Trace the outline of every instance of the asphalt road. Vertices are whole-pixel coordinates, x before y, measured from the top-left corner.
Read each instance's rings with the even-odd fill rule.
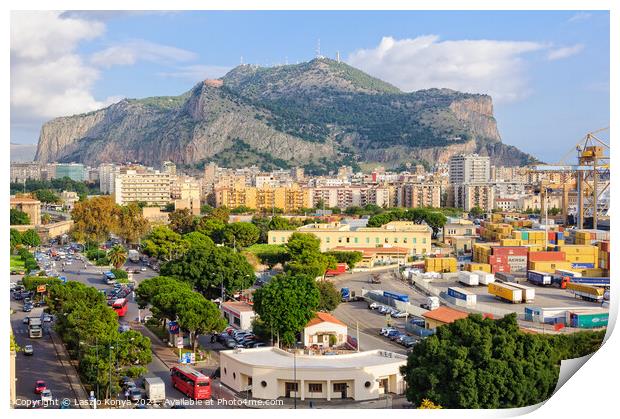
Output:
[[[11,301],[11,308],[16,312],[11,317],[11,325],[17,345],[22,347],[29,344],[33,346],[34,352],[33,356],[28,356],[21,352],[16,355],[16,391],[17,407],[29,408],[34,401],[40,401],[40,396],[34,393],[34,385],[37,380],[44,380],[51,391],[54,398],[58,400],[65,398],[73,399],[76,397],[68,383],[64,368],[61,366],[48,332],[49,324],[44,324],[44,332],[42,338],[31,339],[28,335],[28,326],[22,322],[25,317],[40,315],[41,308],[36,309],[29,313],[22,312],[23,303],[17,301]],[[48,408],[57,408],[58,406],[49,405]]]

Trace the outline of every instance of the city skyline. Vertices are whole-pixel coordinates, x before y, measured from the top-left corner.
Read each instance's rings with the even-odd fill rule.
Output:
[[[445,87],[492,95],[499,128],[504,143],[514,145],[544,161],[555,162],[587,132],[609,124],[609,16],[608,12],[357,12],[203,12],[74,12],[68,13],[42,12],[35,14],[13,13],[11,39],[12,68],[12,126],[11,143],[36,143],[41,123],[57,116],[90,111],[127,97],[140,97],[181,94],[202,79],[219,77],[241,62],[265,66],[310,60],[315,56],[319,38],[321,55],[335,58],[338,52],[342,60],[406,91],[432,87]],[[460,24],[464,19],[469,22],[465,30]],[[48,84],[44,87],[40,84],[44,75]],[[41,24],[46,30],[33,33]],[[55,74],[60,65],[65,71]],[[213,38],[218,42],[203,42]]]

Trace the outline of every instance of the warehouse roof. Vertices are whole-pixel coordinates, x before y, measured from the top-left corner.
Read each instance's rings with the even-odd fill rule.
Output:
[[[442,306],[434,310],[428,311],[422,315],[426,318],[436,320],[445,323],[451,323],[457,320],[465,318],[468,316],[468,313],[457,310],[455,310],[445,306]]]

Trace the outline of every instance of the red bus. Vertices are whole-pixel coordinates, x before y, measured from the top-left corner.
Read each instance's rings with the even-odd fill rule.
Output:
[[[125,298],[120,298],[115,300],[112,306],[112,307],[119,317],[122,317],[126,315],[128,307],[128,300]]]
[[[173,387],[190,397],[196,400],[211,398],[211,381],[209,377],[188,366],[176,366],[170,369]]]

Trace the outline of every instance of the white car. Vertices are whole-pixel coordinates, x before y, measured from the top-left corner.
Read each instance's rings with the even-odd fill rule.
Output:
[[[394,331],[398,330],[392,327],[385,327],[381,329],[380,332],[381,335],[386,336],[389,332]]]
[[[378,303],[374,302],[373,302],[369,304],[368,308],[372,310],[378,309],[381,306]]]
[[[48,389],[46,389],[41,392],[41,401],[45,403],[46,402],[52,402],[53,400],[52,392]]]
[[[397,311],[392,313],[391,312],[391,316],[395,318],[403,318],[408,316],[408,313],[404,312]]]
[[[144,266],[140,268],[140,271],[145,272],[147,270],[146,267],[144,267]]]
[[[24,348],[24,354],[27,355],[33,355],[34,352],[33,347],[32,345],[25,345]]]

